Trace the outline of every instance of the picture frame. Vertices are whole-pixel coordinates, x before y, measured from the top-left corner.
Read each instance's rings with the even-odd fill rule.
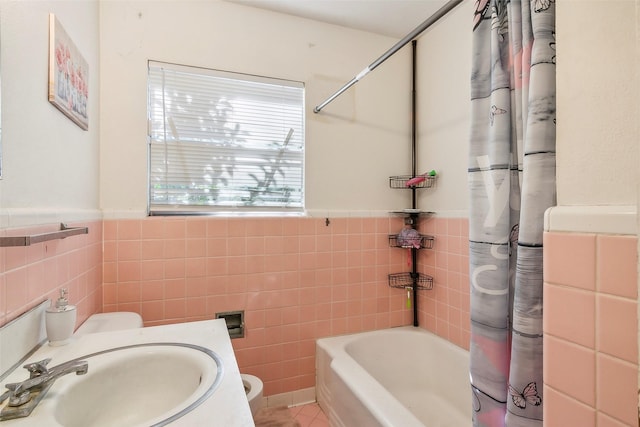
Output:
[[[84,130],[88,130],[88,99],[89,73],[88,64],[54,14],[50,12],[49,17],[49,73],[48,100],[71,120]]]

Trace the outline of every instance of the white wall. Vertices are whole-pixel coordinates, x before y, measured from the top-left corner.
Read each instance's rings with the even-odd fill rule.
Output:
[[[0,227],[49,222],[78,220],[105,212],[106,216],[142,216],[146,210],[146,61],[153,59],[303,81],[306,86],[307,119],[306,202],[311,215],[381,214],[410,206],[410,191],[389,189],[388,176],[410,174],[410,46],[407,46],[326,107],[319,115],[311,110],[396,43],[395,39],[219,1],[35,1],[23,2],[0,0],[2,107],[4,176],[0,183]],[[466,212],[466,174],[464,167],[468,126],[468,70],[470,35],[462,30],[470,5],[463,5],[422,35],[419,42],[418,170],[436,168],[440,173],[437,188],[420,192],[420,208],[438,211]],[[55,13],[88,62],[90,74],[89,130],[84,132],[47,101],[48,61],[48,12]],[[447,76],[455,81],[448,90],[441,82]],[[456,50],[446,49],[452,42]]]
[[[395,43],[394,39],[220,1],[182,1],[126,2],[106,1],[100,3],[101,29],[101,205],[108,217],[139,216],[146,211],[146,66],[149,59],[301,81],[306,85],[307,122],[306,135],[306,205],[312,214],[325,215],[383,212],[411,206],[408,192],[389,189],[388,176],[410,173],[410,51],[405,48],[325,108],[320,114],[313,114],[313,108],[358,73]]]
[[[310,110],[394,43],[393,39],[221,2],[152,2],[40,1],[17,2],[2,0],[0,4],[3,148],[4,176],[0,183],[1,226],[7,226],[7,213],[26,210],[39,212],[95,210],[144,212],[146,201],[146,104],[146,58],[151,58],[305,81],[307,89],[307,203],[312,212],[381,211],[409,206],[408,192],[389,190],[387,180],[390,175],[409,173],[410,127],[410,48],[406,47],[317,115]],[[558,76],[558,204],[563,205],[638,205],[638,97],[629,95],[639,93],[636,30],[636,0],[606,1],[557,2]],[[468,129],[468,81],[470,32],[464,30],[471,6],[465,3],[421,36],[418,43],[418,112],[419,170],[437,169],[441,173],[436,190],[420,192],[419,207],[440,211],[466,211],[466,145]],[[47,101],[48,13],[54,11],[90,65],[90,131],[82,131]]]
[[[464,2],[423,33],[417,43],[418,87],[417,113],[418,119],[418,174],[435,169],[438,173],[435,189],[419,191],[418,207],[424,210],[433,210],[444,216],[457,216],[466,217],[468,213],[467,167],[468,161],[468,149],[471,113],[470,104],[470,86],[472,35],[470,18],[473,14],[473,2]]]
[[[38,223],[61,220],[70,221],[87,215],[96,216],[99,197],[99,110],[98,1],[34,1],[22,2],[1,0],[0,5],[0,22],[2,105],[2,135],[3,177],[0,181],[0,226],[4,227],[33,222]],[[89,65],[89,131],[82,130],[48,102],[48,54],[49,24],[48,15],[51,11],[55,14]]]
[[[639,83],[637,55],[636,16],[636,0],[601,0],[579,1],[573,0],[556,2],[557,54],[557,183],[559,205],[637,205],[638,197],[639,134],[638,121],[638,93]]]

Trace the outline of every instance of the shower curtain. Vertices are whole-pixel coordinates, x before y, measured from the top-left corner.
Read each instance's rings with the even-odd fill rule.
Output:
[[[490,427],[541,426],[544,401],[542,389],[542,257],[543,216],[546,209],[556,203],[555,168],[555,0],[476,0],[473,21],[473,45],[471,82],[472,120],[469,150],[468,178],[470,198],[470,217],[469,221],[471,313],[470,371],[474,426]]]

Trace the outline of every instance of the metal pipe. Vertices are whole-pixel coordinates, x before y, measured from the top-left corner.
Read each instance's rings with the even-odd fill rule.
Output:
[[[360,80],[367,74],[375,69],[379,65],[394,54],[401,48],[420,34],[449,12],[464,0],[450,0],[430,17],[413,30],[377,59],[364,69],[356,76],[348,82],[332,95],[323,102],[314,108],[314,113],[318,113],[328,104]]]
[[[416,112],[416,87],[417,65],[417,41],[412,39],[412,57],[411,110],[411,146],[412,177],[415,177],[417,172],[417,142],[416,123],[417,119]],[[413,311],[413,326],[418,327],[418,292],[417,294],[419,274],[417,271],[417,248],[411,248],[412,266],[412,273]],[[417,209],[417,192],[415,186],[412,187],[412,208]],[[418,217],[417,215],[412,220],[414,228],[417,221]]]
[[[411,95],[411,155],[412,177],[416,177],[417,171],[417,140],[416,123],[417,119],[416,110],[416,85],[417,67],[416,63],[417,53],[417,40],[412,40],[412,52]],[[412,188],[412,209],[417,209],[417,193],[414,185]]]

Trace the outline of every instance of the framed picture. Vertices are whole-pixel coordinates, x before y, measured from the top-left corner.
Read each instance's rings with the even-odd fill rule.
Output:
[[[88,130],[88,64],[52,12],[49,16],[49,77],[48,100],[69,118],[84,130]]]

